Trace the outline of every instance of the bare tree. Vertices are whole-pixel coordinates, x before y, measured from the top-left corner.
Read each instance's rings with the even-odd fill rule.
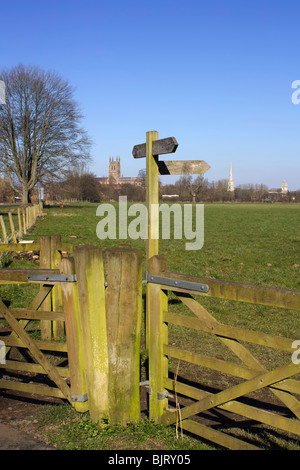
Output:
[[[73,98],[73,91],[70,85],[54,72],[46,72],[36,67],[20,65],[9,70],[3,70],[0,75],[0,79],[4,81],[6,88],[6,104],[0,107],[0,169],[9,179],[11,185],[15,190],[18,181],[22,188],[22,203],[30,202],[30,192],[39,181],[56,178],[61,175],[63,170],[81,161],[89,159],[89,151],[90,143],[86,133],[80,126],[81,116],[77,104]]]
[[[196,197],[200,194],[204,192],[207,186],[206,179],[205,181],[203,175],[198,175],[195,179],[190,175],[188,176],[182,176],[176,183],[178,188],[181,188],[181,192],[183,189],[183,195],[187,194],[192,197],[192,201],[196,203]]]

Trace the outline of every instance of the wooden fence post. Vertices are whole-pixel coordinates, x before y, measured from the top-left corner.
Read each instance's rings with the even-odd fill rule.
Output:
[[[23,232],[22,228],[21,215],[20,208],[18,208],[17,211],[18,219],[19,233],[19,237],[22,238],[22,234]]]
[[[50,265],[50,269],[60,269],[61,255],[59,252],[61,241],[61,235],[56,234],[51,236],[51,242],[50,253],[51,251],[50,260],[51,258]],[[52,298],[52,310],[57,311],[62,310],[63,301],[62,298],[62,291],[60,285],[55,285],[52,290],[51,296]],[[64,330],[64,322],[58,321],[53,321],[52,324],[53,339],[59,339],[64,336],[65,331]]]
[[[26,212],[26,228],[29,229],[30,227],[30,219],[29,206],[26,206],[25,210]]]
[[[12,216],[12,213],[10,212],[8,212],[9,221],[11,230],[12,239],[15,244],[17,242],[16,237],[15,231],[14,224]]]
[[[4,220],[3,216],[1,214],[0,218],[0,222],[2,230],[3,238],[3,242],[6,243],[7,243],[7,233]]]
[[[40,269],[51,269],[51,236],[40,236]],[[41,340],[51,340],[52,334],[51,321],[41,320]],[[51,292],[44,301],[43,304],[43,310],[50,311],[52,310]]]
[[[23,227],[23,231],[26,236],[27,223],[26,225],[26,208],[22,207],[22,213]]]
[[[160,422],[164,411],[167,407],[168,401],[164,396],[164,392],[163,381],[164,377],[168,377],[168,361],[163,352],[163,345],[168,343],[168,328],[166,324],[163,320],[163,313],[168,310],[168,292],[162,289],[161,285],[157,284],[148,283],[149,321],[149,384],[151,392],[149,399],[149,407],[150,419],[156,423]],[[166,269],[166,261],[164,257],[159,255],[151,258],[148,263],[148,275],[161,275]]]
[[[70,283],[66,282],[61,285],[63,299],[65,319],[65,324],[68,353],[68,358],[70,374],[71,399],[74,404],[74,408],[80,412],[86,412],[88,408],[87,386],[86,381],[85,363],[83,337],[83,327],[79,299],[78,286],[77,282]],[[73,258],[62,258],[59,271],[63,274],[75,274],[75,264]]]
[[[85,246],[78,246],[74,248],[75,273],[77,278],[79,301],[82,318],[81,322],[84,345],[84,352],[88,399],[90,416],[93,421],[98,421],[102,418],[107,418],[109,414],[108,381],[108,362],[107,339],[106,320],[105,297],[105,284],[103,260],[103,253],[101,249],[97,247]]]
[[[106,313],[108,348],[109,378],[108,388],[109,392],[109,419],[111,424],[119,423],[125,425],[129,422],[137,422],[140,418],[140,339],[142,308],[142,252],[123,247],[111,249],[106,249],[104,253],[106,284]]]

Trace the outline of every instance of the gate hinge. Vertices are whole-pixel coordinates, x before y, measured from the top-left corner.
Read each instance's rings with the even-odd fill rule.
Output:
[[[76,282],[76,274],[46,274],[40,273],[36,272],[38,273],[31,273],[26,276],[27,280],[32,281],[56,282]]]
[[[74,402],[86,402],[88,399],[87,393],[83,395],[71,395],[71,401]]]
[[[195,282],[188,281],[172,278],[170,278],[162,276],[150,275],[146,272],[146,281],[149,283],[159,284],[168,286],[172,287],[176,287],[184,289],[191,290],[199,292],[206,293],[209,291],[209,287],[207,284],[203,284]]]
[[[140,386],[145,386],[146,390],[149,396],[150,395],[152,394],[152,388],[150,387],[149,380],[144,381],[140,382]]]
[[[167,398],[174,398],[174,395],[170,393],[166,390],[163,390],[165,391],[159,392],[157,394],[157,399],[160,400]]]

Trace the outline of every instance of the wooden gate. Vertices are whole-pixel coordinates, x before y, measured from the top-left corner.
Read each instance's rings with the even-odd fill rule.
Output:
[[[58,234],[50,237],[41,237],[39,244],[24,246],[23,250],[40,250],[40,269],[20,270],[0,269],[0,283],[40,283],[40,290],[27,308],[10,308],[0,299],[0,317],[4,318],[11,330],[5,335],[0,336],[0,349],[4,343],[6,351],[5,361],[0,361],[0,368],[7,376],[0,378],[0,388],[65,399],[80,412],[89,411],[92,420],[97,421],[106,417],[112,424],[136,421],[140,418],[139,378],[141,317],[142,313],[142,252],[124,246],[103,250],[99,247],[89,246],[74,246],[62,243]],[[40,338],[33,337],[27,328],[30,320],[39,320]],[[25,352],[26,358],[9,357],[13,346]],[[18,380],[8,377],[11,371],[18,373]],[[42,384],[32,382],[42,376],[46,377]],[[20,244],[10,246],[10,250],[21,250]],[[49,356],[50,351],[57,355],[56,359]],[[23,381],[19,381],[21,373]]]
[[[42,236],[39,243],[21,245],[17,244],[4,246],[3,251],[39,251],[41,269],[0,269],[0,284],[17,284],[34,283],[40,285],[37,294],[28,307],[24,308],[8,308],[0,298],[0,316],[6,320],[8,326],[1,335],[0,339],[6,350],[5,359],[0,366],[2,373],[0,384],[1,389],[12,390],[50,397],[66,399],[79,411],[87,411],[87,405],[83,389],[85,385],[83,381],[78,380],[78,364],[74,355],[68,353],[68,344],[72,343],[73,348],[78,348],[79,336],[74,327],[73,310],[64,307],[63,297],[68,289],[67,285],[75,281],[74,273],[64,272],[63,256],[73,251],[73,246],[61,244],[60,236]],[[31,319],[39,322],[38,330],[40,334],[39,339],[32,336],[28,330]],[[18,348],[17,360],[12,348]],[[56,354],[56,364],[52,360]]]
[[[216,413],[221,410],[274,427],[300,436],[300,381],[291,378],[300,372],[300,361],[292,356],[295,349],[293,345],[295,340],[223,324],[216,320],[198,301],[205,296],[290,309],[300,310],[300,292],[242,284],[226,281],[180,275],[167,272],[166,260],[160,256],[153,256],[149,262],[149,269],[147,277],[149,290],[150,319],[149,362],[150,417],[155,421],[168,425],[179,423],[182,428],[227,448],[234,449],[252,449],[256,447],[230,435],[202,424],[200,419],[190,419],[213,408]],[[178,348],[168,344],[168,327],[171,324],[212,334],[217,338],[238,357],[240,363],[228,361]],[[228,388],[212,393],[202,388],[188,385],[177,378],[169,378],[168,363],[169,358],[173,358],[239,378],[238,382]],[[250,343],[290,353],[288,363],[268,371],[249,350]],[[250,393],[264,388],[270,390],[286,409],[286,414],[280,414],[263,408],[262,402],[259,406],[251,406],[241,399]],[[182,303],[186,305],[193,315],[174,314],[168,310],[168,291],[173,292]],[[177,396],[181,395],[192,399],[192,403],[180,409],[169,409],[168,398]]]

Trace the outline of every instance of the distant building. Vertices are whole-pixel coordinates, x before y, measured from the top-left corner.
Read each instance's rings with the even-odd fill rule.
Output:
[[[141,186],[143,182],[141,178],[137,177],[127,177],[121,176],[121,172],[120,157],[116,157],[116,159],[112,158],[114,157],[109,157],[109,176],[107,177],[98,177],[97,179],[100,184],[111,184],[115,185],[130,184]]]
[[[269,194],[287,194],[288,192],[288,186],[286,181],[283,181],[282,183],[282,187],[280,188],[272,188],[268,190]]]
[[[232,162],[230,162],[230,170],[228,184],[227,190],[230,192],[233,192],[234,190],[234,183],[232,177]]]

